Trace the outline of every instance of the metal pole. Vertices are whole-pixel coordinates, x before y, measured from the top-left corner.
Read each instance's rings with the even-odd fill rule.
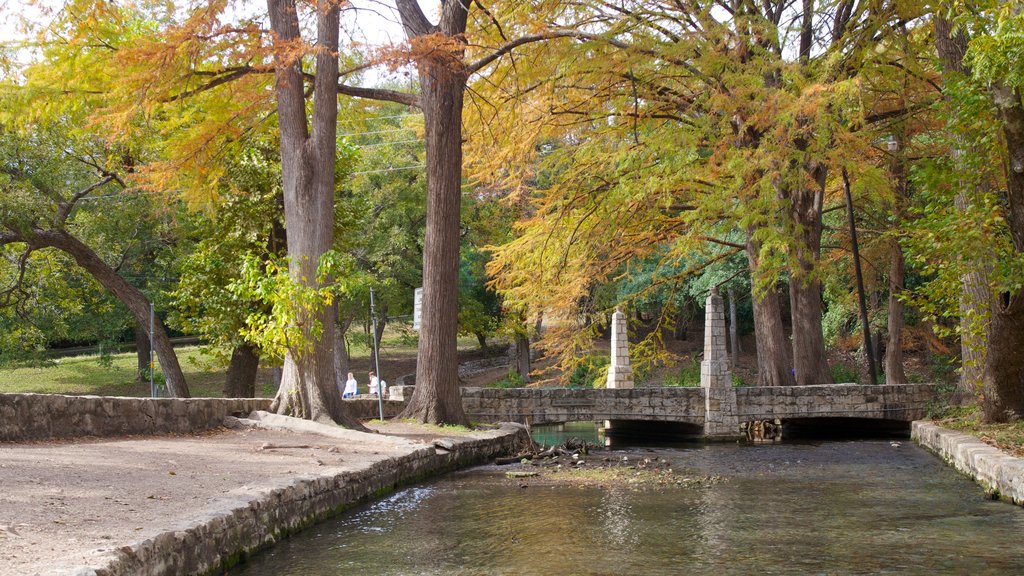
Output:
[[[155,368],[154,357],[155,357],[153,341],[154,337],[155,313],[154,303],[150,303],[150,319],[149,342],[150,350],[149,373],[151,389],[151,398],[157,398],[157,393],[154,376]]]
[[[377,321],[375,305],[375,293],[372,287],[370,289],[370,300],[372,324],[375,367],[375,374],[378,380],[378,385],[377,389],[380,420],[384,422],[383,398],[381,382],[382,382],[382,377],[379,366],[379,343],[377,335]]]
[[[870,381],[872,385],[877,385],[877,374],[875,370],[874,348],[868,322],[868,315],[865,297],[858,243],[856,232],[850,183],[847,171],[843,167],[842,174],[843,178],[851,240],[858,294],[861,319],[863,328],[864,346],[866,351]]]

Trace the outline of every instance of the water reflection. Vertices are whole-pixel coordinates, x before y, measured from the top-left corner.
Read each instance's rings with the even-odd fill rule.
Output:
[[[849,574],[1024,574],[1024,554],[1019,541],[1024,531],[1024,509],[985,499],[981,489],[911,443],[864,441],[792,445],[691,445],[685,448],[629,451],[629,457],[668,457],[674,469],[693,475],[722,475],[723,481],[704,487],[675,487],[634,491],[625,486],[606,489],[539,485],[506,478],[502,468],[482,467],[397,492],[392,497],[350,513],[287,540],[231,573],[236,575],[437,574],[596,574]]]

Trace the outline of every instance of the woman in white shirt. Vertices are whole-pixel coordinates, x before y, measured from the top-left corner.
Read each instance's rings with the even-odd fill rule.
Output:
[[[379,380],[373,371],[369,372],[369,377],[368,394],[372,395],[376,395],[378,392]]]
[[[358,395],[358,387],[357,382],[352,372],[348,372],[348,376],[342,396],[344,398],[354,397]]]

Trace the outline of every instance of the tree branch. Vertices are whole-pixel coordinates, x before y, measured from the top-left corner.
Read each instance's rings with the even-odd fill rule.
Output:
[[[417,108],[421,108],[419,96],[412,94],[387,89],[373,88],[368,88],[339,84],[338,87],[338,92],[345,95],[355,97],[374,100],[394,102]]]
[[[110,182],[115,180],[116,176],[112,174],[107,174],[104,178],[73,194],[69,200],[65,201],[61,201],[58,205],[58,210],[52,222],[58,226],[63,225],[66,221],[77,202],[95,190]]]

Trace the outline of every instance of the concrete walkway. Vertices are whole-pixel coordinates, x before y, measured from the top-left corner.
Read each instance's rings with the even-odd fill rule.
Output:
[[[220,429],[193,436],[140,437],[0,445],[0,575],[92,574],[99,570],[111,574],[173,574],[200,573],[214,569],[247,550],[264,545],[289,532],[374,493],[457,464],[451,457],[460,445],[475,448],[458,456],[463,462],[508,449],[508,438],[522,432],[512,429],[465,434],[441,443],[446,449],[432,447],[433,440],[453,434],[434,427],[397,424],[383,426],[385,434],[362,433],[332,428],[328,437],[314,428],[300,432],[258,428]]]

